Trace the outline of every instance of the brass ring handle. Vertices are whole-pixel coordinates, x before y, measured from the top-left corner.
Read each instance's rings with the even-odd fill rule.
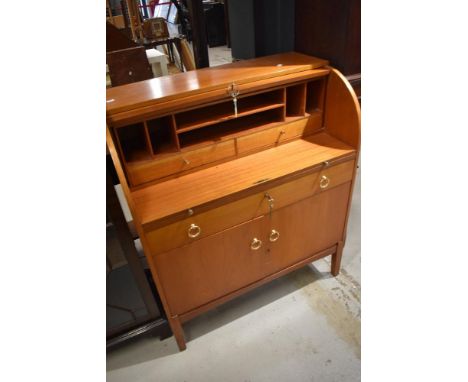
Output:
[[[280,235],[279,232],[273,229],[270,234],[269,238],[270,242],[274,242],[278,240]]]
[[[189,238],[195,238],[199,236],[201,232],[201,228],[198,226],[192,223],[188,229],[188,234]]]
[[[256,238],[254,238],[251,243],[250,248],[253,250],[257,250],[261,247],[262,243],[262,241]]]
[[[323,189],[327,188],[329,186],[330,180],[327,176],[323,175],[320,180],[320,188]]]

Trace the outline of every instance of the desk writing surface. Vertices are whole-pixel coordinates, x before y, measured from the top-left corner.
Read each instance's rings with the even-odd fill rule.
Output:
[[[300,171],[329,160],[354,153],[355,150],[338,140],[325,133],[320,133],[310,137],[293,141],[270,149],[176,178],[132,192],[132,197],[141,220],[142,225],[153,221],[244,190],[253,187],[262,179],[274,180],[292,173]]]

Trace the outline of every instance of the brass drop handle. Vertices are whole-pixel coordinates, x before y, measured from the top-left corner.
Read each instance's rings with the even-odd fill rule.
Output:
[[[256,238],[254,238],[251,243],[250,248],[253,250],[257,250],[261,247],[262,243],[262,241]]]
[[[280,235],[279,232],[273,229],[272,229],[270,233],[270,234],[269,238],[270,242],[276,242],[279,238]]]
[[[320,180],[320,188],[323,189],[327,188],[329,186],[330,180],[327,176],[323,175]]]
[[[280,131],[275,142],[276,145],[279,144],[282,139],[283,135],[285,134],[285,130],[281,129],[283,130],[280,130]]]
[[[194,238],[198,237],[201,233],[201,228],[198,226],[192,223],[188,229],[188,234],[189,238]]]
[[[188,165],[190,164],[190,161],[188,159],[184,158],[182,158],[185,164]]]

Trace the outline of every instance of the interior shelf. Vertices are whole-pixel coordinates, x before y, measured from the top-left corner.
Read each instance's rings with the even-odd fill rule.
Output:
[[[233,100],[230,100],[225,102],[198,109],[176,114],[177,133],[181,133],[199,128],[212,125],[224,121],[235,119]],[[284,107],[284,92],[282,88],[271,92],[263,93],[252,96],[241,97],[237,99],[238,113],[237,118],[265,111]]]
[[[267,109],[266,111],[237,118],[211,125],[202,129],[191,130],[178,134],[181,149],[215,143],[216,142],[236,137],[241,134],[249,134],[254,130],[260,128],[265,128],[276,123],[284,121],[283,109],[275,109],[269,110]]]
[[[176,152],[178,151],[178,142],[176,137],[174,124],[172,115],[171,115],[160,118],[146,121],[146,125],[151,144],[152,150],[153,155],[157,155]]]
[[[139,123],[130,125],[116,129],[116,134],[118,138],[118,143],[123,154],[124,159],[126,163],[148,160],[152,158],[150,146],[145,133],[145,127],[143,123]]]
[[[305,110],[311,114],[316,111],[323,111],[324,97],[325,79],[319,79],[317,80],[311,81],[307,83],[307,90]]]
[[[286,90],[286,116],[305,116],[306,98],[306,83],[296,85],[287,87]]]
[[[326,81],[322,78],[293,84],[275,89],[251,95],[241,95],[237,102],[239,115],[235,116],[233,103],[230,99],[219,103],[147,120],[115,129],[120,151],[127,167],[132,169],[149,166],[147,161],[157,161],[181,152],[186,152],[223,141],[254,133],[302,118],[309,118],[307,129],[307,134],[320,130],[323,125],[323,107]]]

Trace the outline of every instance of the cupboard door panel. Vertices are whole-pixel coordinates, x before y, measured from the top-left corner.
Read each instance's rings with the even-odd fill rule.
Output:
[[[250,248],[253,237],[264,241],[265,229],[264,217],[260,217],[254,220],[195,242],[191,244],[153,257],[154,262],[165,292],[172,314],[182,314],[260,279],[268,274],[264,264],[265,257],[264,244],[256,251]]]
[[[320,251],[330,247],[342,240],[351,183],[349,182],[306,199],[272,213],[271,219],[266,220],[267,232],[265,239],[267,243],[267,260],[270,273],[278,271]],[[279,235],[278,239],[272,243],[269,239],[272,230],[278,231]]]

